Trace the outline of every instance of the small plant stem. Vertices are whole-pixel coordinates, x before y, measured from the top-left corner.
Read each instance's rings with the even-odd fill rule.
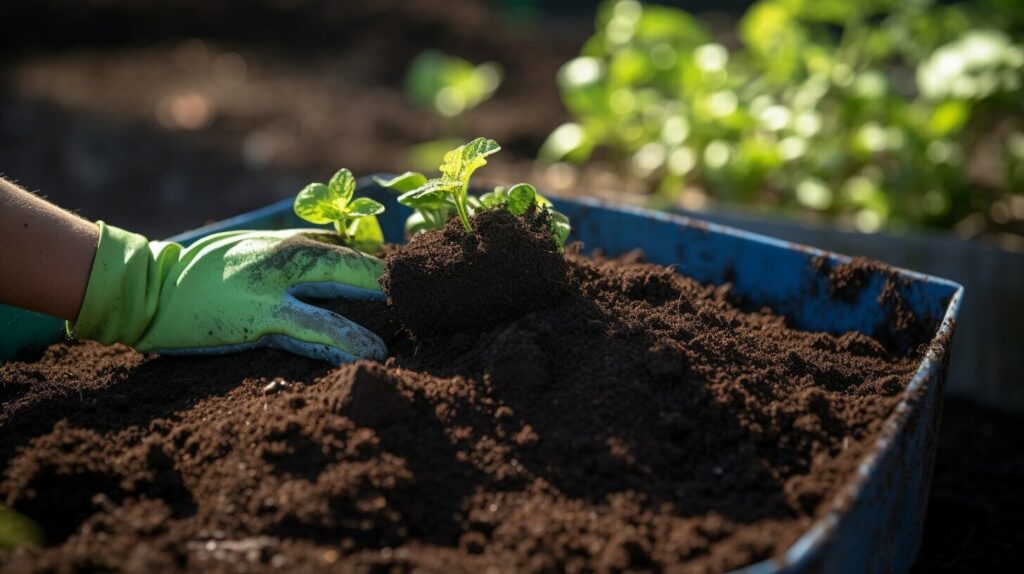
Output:
[[[465,230],[470,233],[473,231],[472,227],[469,221],[468,213],[466,207],[466,199],[468,191],[468,183],[464,183],[460,188],[458,193],[455,197],[455,201],[457,212]]]
[[[456,206],[459,217],[464,227],[467,232],[472,232],[473,230],[470,224],[467,212],[465,206],[462,202],[457,201]]]
[[[337,233],[345,240],[346,244],[350,238],[344,221],[334,221],[334,226]]]

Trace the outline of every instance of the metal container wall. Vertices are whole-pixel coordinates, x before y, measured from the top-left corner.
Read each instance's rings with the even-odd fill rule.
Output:
[[[818,521],[782,556],[739,570],[745,574],[833,572],[907,572],[912,565],[920,542],[934,458],[950,342],[963,290],[957,283],[902,270],[901,294],[918,316],[932,318],[935,334],[930,348],[897,408],[887,421],[884,434],[862,462],[858,473],[837,497],[827,515]],[[683,273],[705,283],[733,282],[734,292],[758,307],[769,306],[800,329],[836,332],[856,330],[870,334],[889,319],[876,299],[885,281],[882,276],[871,277],[855,301],[835,301],[829,295],[825,277],[811,264],[814,258],[825,255],[833,265],[847,261],[847,257],[677,215],[632,208],[610,206],[597,201],[555,201],[555,207],[570,217],[574,227],[570,240],[583,241],[586,250],[598,248],[610,256],[641,248],[650,262],[675,266]],[[0,310],[0,361],[61,337],[52,319],[8,308]],[[236,229],[269,229],[308,226],[292,213],[291,199],[172,238],[186,244],[212,232]],[[388,209],[380,218],[387,241],[402,241],[403,223],[410,210],[395,203],[393,194],[363,178],[358,192],[384,202]]]

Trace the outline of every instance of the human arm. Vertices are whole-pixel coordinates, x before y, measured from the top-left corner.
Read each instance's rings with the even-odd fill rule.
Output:
[[[330,235],[311,230],[235,231],[212,234],[187,247],[173,242],[156,241],[100,222],[83,224],[87,235],[79,237],[80,220],[44,202],[37,202],[15,187],[4,204],[5,223],[39,226],[45,231],[37,235],[11,234],[13,248],[0,247],[5,276],[0,301],[68,318],[68,333],[76,338],[125,343],[143,351],[171,354],[218,354],[262,347],[273,347],[334,363],[363,358],[383,359],[387,349],[379,337],[342,316],[300,301],[297,297],[384,299],[377,282],[383,267],[378,259],[329,242]],[[75,257],[66,253],[88,245],[91,254]],[[65,279],[78,281],[78,291],[54,282]],[[38,299],[63,301],[66,309],[52,303],[40,304]],[[88,260],[86,272],[75,266],[83,257]],[[70,293],[57,298],[47,293],[66,290]]]
[[[70,320],[77,318],[86,289],[99,236],[97,225],[60,208],[0,177],[0,271],[0,302]]]

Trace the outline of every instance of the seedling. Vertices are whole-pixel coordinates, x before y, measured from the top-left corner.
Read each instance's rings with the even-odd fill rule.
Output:
[[[355,179],[349,170],[342,168],[326,183],[310,183],[297,196],[294,203],[294,211],[300,218],[315,224],[333,224],[338,234],[344,243],[366,252],[375,252],[383,243],[383,234],[376,216],[386,210],[382,204],[369,198],[353,198],[356,186]]]
[[[449,194],[432,201],[429,197],[403,201],[400,197],[399,202],[414,209],[413,214],[408,217],[405,224],[405,236],[411,237],[419,233],[435,229],[440,229],[455,210],[454,201]],[[410,171],[388,180],[376,178],[377,183],[403,195],[425,185],[428,179],[423,174]]]
[[[568,217],[552,208],[551,202],[538,193],[531,184],[519,183],[507,189],[498,185],[493,192],[482,195],[479,200],[483,207],[493,207],[502,206],[515,215],[524,215],[535,202],[540,207],[548,209],[552,219],[551,224],[552,231],[558,244],[563,247],[571,230],[571,226]]]
[[[475,171],[487,163],[485,158],[502,149],[493,139],[477,138],[446,153],[440,168],[443,177],[427,180],[418,187],[399,196],[399,202],[414,208],[422,207],[431,210],[442,208],[446,202],[446,196],[450,196],[460,221],[467,232],[472,232],[472,227],[469,221],[468,197],[468,187],[470,178]]]
[[[472,172],[486,164],[486,157],[500,150],[500,146],[491,139],[479,138],[446,153],[441,167],[442,177],[430,180],[421,173],[407,172],[388,180],[377,178],[376,182],[401,194],[398,202],[414,209],[414,213],[407,219],[405,229],[408,236],[433,229],[441,228],[453,212],[457,214],[466,231],[473,232],[468,218],[478,209],[485,207],[502,207],[517,215],[524,215],[534,203],[550,211],[552,218],[552,231],[559,245],[564,245],[571,228],[568,218],[563,214],[553,210],[551,202],[539,194],[532,185],[521,183],[507,189],[500,186],[478,198],[467,193]]]

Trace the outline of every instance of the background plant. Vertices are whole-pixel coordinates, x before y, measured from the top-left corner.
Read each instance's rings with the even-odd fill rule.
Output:
[[[927,0],[760,0],[738,20],[736,46],[720,44],[699,20],[678,9],[626,0],[613,0],[600,6],[595,34],[557,75],[563,101],[575,120],[554,130],[541,149],[540,158],[547,161],[605,161],[624,174],[646,180],[664,205],[689,185],[725,202],[768,205],[784,210],[805,210],[845,218],[861,230],[923,226],[983,225],[1006,206],[1024,179],[1024,49],[1009,32],[1020,28],[1021,16],[1013,1],[995,0],[963,5],[935,5]]]
[[[465,140],[465,130],[464,113],[491,98],[502,82],[504,69],[496,62],[472,63],[464,59],[436,50],[428,50],[419,54],[410,64],[406,72],[405,85],[406,94],[410,101],[433,111],[443,121],[443,134],[440,139],[421,143],[411,147],[409,151],[409,161],[419,169],[430,169],[440,161],[445,150],[449,150]]]
[[[340,237],[345,244],[369,253],[375,253],[383,244],[383,234],[376,216],[386,209],[378,202],[369,198],[353,198],[356,185],[355,179],[349,170],[342,168],[326,183],[311,183],[298,193],[294,203],[294,211],[300,218],[315,224],[332,224]]]

